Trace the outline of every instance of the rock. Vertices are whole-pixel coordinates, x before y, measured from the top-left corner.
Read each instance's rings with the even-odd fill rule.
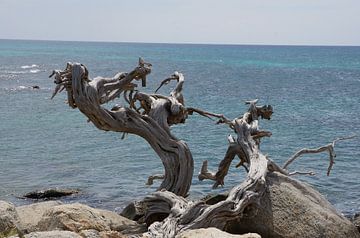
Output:
[[[32,87],[31,85],[32,89],[39,89],[41,88],[37,85],[33,85]]]
[[[103,238],[126,238],[128,237],[116,231],[102,231],[104,232],[100,232],[100,237]]]
[[[18,226],[19,222],[19,217],[13,204],[2,201],[0,201],[0,237],[7,237],[13,235],[17,235],[19,232]]]
[[[177,235],[176,238],[225,238],[261,238],[261,236],[255,233],[251,233],[240,235],[233,235],[215,228],[200,228],[202,229],[188,230],[183,232]]]
[[[83,230],[88,230],[93,229],[99,231],[112,231],[110,230],[121,231],[127,229],[131,227],[138,227],[137,223],[121,216],[113,212],[97,209],[92,208],[88,206],[77,203],[73,204],[67,204],[63,205],[55,206],[47,210],[38,224],[38,228],[42,231],[59,229],[57,230],[67,230],[75,232],[79,232]]]
[[[38,223],[41,219],[44,213],[49,209],[55,206],[62,204],[60,201],[49,201],[45,202],[35,203],[34,204],[17,207],[16,210],[19,216],[20,226],[23,232],[25,233],[29,233],[34,232],[39,230],[37,227]]]
[[[62,189],[53,188],[49,189],[30,192],[22,196],[25,198],[38,199],[51,199],[58,198],[66,196],[68,196],[79,193],[79,190],[73,189]]]
[[[269,237],[335,237],[339,238],[344,237],[360,237],[360,235],[353,224],[343,216],[339,214],[336,210],[322,195],[307,184],[277,173],[270,173],[267,175],[268,189],[261,201],[261,209],[248,209],[248,216],[245,216],[239,220],[228,224],[226,231],[232,233],[241,234],[249,232],[255,232],[259,234],[264,238]]]
[[[146,207],[144,202],[140,201],[134,201],[136,202],[132,202],[126,206],[120,214],[122,216],[134,221],[138,221],[139,219],[144,217]]]
[[[100,238],[100,233],[96,230],[93,229],[89,230],[83,230],[78,234],[82,236],[80,237],[87,238]]]
[[[22,237],[27,238],[82,238],[81,236],[73,232],[67,231],[47,231],[43,232],[33,232]]]
[[[353,223],[357,228],[360,234],[360,213],[356,213],[358,214],[355,214],[353,219],[352,220]]]
[[[95,230],[84,230],[79,233],[83,238],[126,238],[128,237],[116,231],[105,231],[99,232]]]

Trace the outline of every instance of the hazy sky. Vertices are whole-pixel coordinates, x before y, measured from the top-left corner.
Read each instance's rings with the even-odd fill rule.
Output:
[[[360,0],[0,0],[0,39],[33,39],[99,41],[181,43],[213,43],[236,44],[289,44],[322,45],[360,45]]]

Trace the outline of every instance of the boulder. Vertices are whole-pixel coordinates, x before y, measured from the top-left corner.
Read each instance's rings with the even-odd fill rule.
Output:
[[[19,217],[13,204],[2,201],[0,201],[0,237],[7,237],[13,235],[17,235],[19,231],[18,229],[19,223]]]
[[[122,216],[127,218],[131,220],[143,222],[143,220],[142,220],[145,214],[146,206],[146,204],[142,201],[134,201],[127,205],[120,214]]]
[[[41,219],[44,213],[49,209],[55,206],[62,204],[60,201],[48,201],[46,202],[34,203],[34,204],[22,206],[17,207],[16,210],[19,216],[20,226],[23,232],[25,233],[29,233],[34,232],[39,230],[37,227],[38,223]]]
[[[82,238],[81,236],[73,232],[67,231],[46,231],[44,232],[33,232],[29,234],[24,235],[23,238]],[[12,238],[18,238],[18,236],[14,237],[9,237]]]
[[[81,235],[81,237],[86,238],[100,238],[100,234],[99,231],[92,229],[90,230],[84,230],[80,231],[79,235]]]
[[[352,220],[353,223],[357,228],[360,234],[360,213],[356,213],[358,214],[355,214],[353,219]]]
[[[84,230],[79,233],[83,238],[126,238],[128,237],[116,231],[104,231],[100,232],[95,230]]]
[[[129,228],[130,227],[138,227],[137,223],[121,216],[113,212],[108,211],[99,209],[92,208],[82,204],[77,203],[73,204],[68,204],[55,206],[47,210],[43,215],[41,219],[38,224],[38,228],[42,231],[55,230],[67,230],[75,232],[79,232],[83,230],[89,230],[93,229],[99,231],[121,231]]]
[[[241,234],[249,232],[255,232],[259,234],[264,238],[269,237],[335,237],[339,238],[360,237],[360,235],[357,231],[355,226],[347,219],[336,211],[336,210],[323,196],[309,185],[305,183],[277,173],[268,173],[267,178],[268,187],[266,193],[262,199],[259,210],[255,207],[248,209],[248,214],[236,221],[229,223],[226,229],[229,233]]]
[[[261,238],[261,236],[255,233],[251,233],[240,235],[234,235],[220,230],[216,228],[202,228],[200,229],[188,230],[181,233],[176,236],[176,238],[220,238],[218,237],[225,238]]]

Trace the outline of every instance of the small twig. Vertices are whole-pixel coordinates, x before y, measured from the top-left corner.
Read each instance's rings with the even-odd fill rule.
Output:
[[[155,91],[156,94],[157,92],[163,85],[167,85],[170,81],[174,80],[179,81],[180,78],[180,74],[176,71],[175,73],[168,78],[167,78],[161,82],[159,86]]]
[[[205,179],[215,180],[216,182],[216,174],[209,171],[208,170],[208,161],[206,160],[204,161],[203,162],[203,166],[202,164],[201,170],[198,176],[198,179],[201,181]]]
[[[306,172],[297,171],[296,171],[289,173],[288,176],[299,175],[308,175],[313,176],[316,174],[312,171]]]
[[[147,181],[146,184],[147,185],[152,185],[154,180],[157,179],[164,179],[165,177],[165,175],[161,174],[157,174],[155,175],[149,176]]]
[[[258,139],[264,137],[271,137],[272,133],[269,131],[257,131],[253,134],[252,135],[253,139]]]
[[[191,115],[195,112],[202,116],[206,117],[212,120],[214,119],[211,117],[219,118],[222,122],[223,123],[228,123],[232,122],[228,119],[222,114],[218,114],[210,112],[205,111],[200,109],[189,107],[187,109],[188,114]]]

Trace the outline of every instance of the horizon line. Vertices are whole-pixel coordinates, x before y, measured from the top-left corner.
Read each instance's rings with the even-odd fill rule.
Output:
[[[112,43],[135,44],[165,44],[172,45],[170,44],[177,45],[208,45],[231,46],[298,46],[303,47],[301,46],[312,47],[360,47],[360,43],[359,45],[345,44],[278,44],[256,43],[217,43],[211,42],[207,43],[201,42],[202,43],[190,42],[154,42],[132,41],[122,41],[100,40],[66,40],[44,39],[35,39],[13,38],[0,38],[0,40],[4,40],[25,41],[40,41],[63,42],[73,42],[96,43]]]

